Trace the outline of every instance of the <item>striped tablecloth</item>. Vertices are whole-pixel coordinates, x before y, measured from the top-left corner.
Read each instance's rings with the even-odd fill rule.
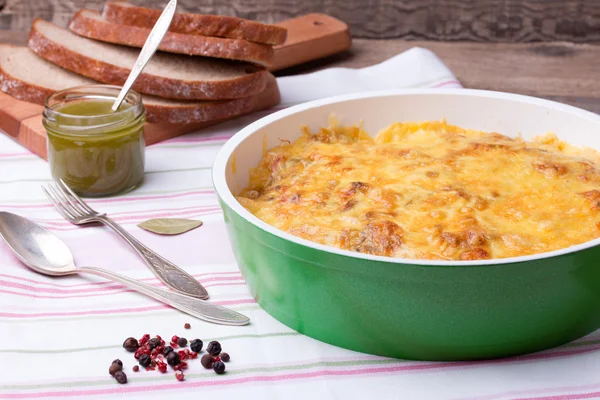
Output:
[[[148,147],[145,185],[125,196],[91,201],[92,206],[108,214],[152,248],[192,273],[208,288],[213,302],[234,308],[252,317],[250,327],[227,327],[203,323],[117,285],[89,277],[48,278],[29,271],[14,258],[5,244],[0,242],[0,398],[46,398],[63,397],[109,399],[125,396],[131,399],[330,399],[372,398],[397,399],[576,399],[600,396],[600,332],[560,348],[515,359],[486,362],[418,362],[381,358],[340,349],[295,333],[262,311],[250,296],[235,263],[210,178],[210,168],[219,147],[241,127],[262,115],[254,115]],[[159,286],[158,282],[131,249],[104,227],[78,228],[66,222],[50,207],[39,186],[50,179],[47,164],[0,134],[0,208],[33,219],[59,236],[72,250],[77,264],[105,267]],[[282,107],[317,98],[356,91],[410,87],[461,87],[452,74],[431,52],[415,48],[378,65],[360,70],[330,69],[312,74],[279,79],[283,97]],[[232,359],[224,376],[202,368],[198,359],[191,362],[184,382],[177,382],[172,373],[163,375],[158,372],[131,372],[134,358],[120,347],[126,336],[141,337],[145,332],[168,337],[175,334],[206,341],[218,338]],[[140,230],[135,224],[153,217],[178,217],[203,219],[203,227],[180,236],[162,237]],[[111,360],[122,358],[130,383],[120,386],[107,372]],[[192,323],[190,331],[183,328],[186,322]]]

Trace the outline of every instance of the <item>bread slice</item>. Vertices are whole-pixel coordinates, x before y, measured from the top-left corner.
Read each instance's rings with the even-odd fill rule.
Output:
[[[46,98],[56,91],[72,87],[98,83],[92,80],[63,69],[37,56],[27,48],[8,45],[0,45],[0,90],[18,99],[39,104],[44,104]],[[215,101],[178,101],[143,95],[143,102],[147,111],[147,121],[153,123],[168,123],[175,124],[207,122],[226,119],[252,112],[272,107],[279,103],[280,97],[278,88],[275,78],[268,73],[266,89],[258,94],[239,99]]]
[[[261,92],[265,89],[269,76],[266,70],[250,64],[226,60],[178,55],[161,52],[157,52],[147,65],[133,86],[136,91],[166,98],[190,100],[209,100],[232,99],[247,97]],[[101,82],[119,85],[124,83],[139,55],[139,50],[100,42],[79,36],[42,19],[36,19],[33,23],[28,44],[29,48],[42,57],[66,69]]]
[[[250,62],[267,67],[272,64],[274,56],[273,48],[269,45],[250,42],[246,40],[201,36],[167,32],[158,48],[160,50],[173,53],[210,57]],[[118,24],[106,21],[99,12],[84,9],[76,13],[68,26],[71,31],[81,36],[110,43],[119,44],[133,47],[142,48],[152,29]]]
[[[169,30],[178,33],[231,38],[248,40],[252,42],[279,45],[285,42],[287,35],[287,29],[275,25],[265,24],[235,17],[184,13],[175,13]],[[136,6],[123,1],[108,1],[104,7],[103,15],[108,21],[119,24],[136,26],[151,29],[158,19],[162,11],[157,9],[153,9]]]

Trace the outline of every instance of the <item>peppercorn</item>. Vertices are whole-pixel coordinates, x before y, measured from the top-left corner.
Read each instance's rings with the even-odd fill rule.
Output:
[[[188,323],[185,323],[184,328],[186,329],[190,329],[191,327],[192,326]]]
[[[148,341],[148,345],[151,351],[152,350],[161,345],[161,340],[162,339],[154,337],[156,338],[153,338]]]
[[[146,368],[150,366],[152,362],[151,357],[146,354],[142,354],[138,361],[141,366]]]
[[[158,370],[162,373],[166,373],[167,371],[167,364],[161,361],[160,360],[157,364]]]
[[[125,373],[121,370],[115,373],[114,377],[117,381],[118,383],[123,384],[127,383],[127,377]]]
[[[178,346],[183,347],[185,347],[186,346],[188,342],[186,338],[180,337],[182,338],[178,338],[177,342]]]
[[[225,364],[221,361],[217,361],[213,363],[213,370],[218,374],[224,374],[225,372]]]
[[[184,376],[183,372],[179,371],[176,371],[175,375],[177,380],[179,381],[183,381],[184,380]]]
[[[225,362],[229,362],[230,360],[230,355],[227,353],[224,352],[220,354],[220,359]]]
[[[204,368],[209,369],[213,366],[214,361],[213,357],[209,354],[204,354],[201,359],[201,363]]]
[[[148,334],[144,334],[142,338],[140,338],[139,343],[140,346],[146,344],[150,338],[150,335]]]
[[[190,342],[190,349],[194,352],[198,353],[202,351],[203,345],[203,344],[202,340],[198,339],[195,339]]]
[[[180,355],[177,352],[173,351],[169,353],[166,358],[169,365],[173,367],[174,366],[180,363],[181,361]]]
[[[140,371],[139,370],[139,366],[138,365],[134,365],[133,367],[133,371],[136,372]]]
[[[165,347],[164,348],[162,354],[166,356],[171,352],[175,350],[170,346],[167,346]]]
[[[206,350],[210,355],[215,356],[219,355],[222,349],[220,343],[217,341],[211,341],[208,345],[206,349]]]
[[[126,339],[123,344],[123,348],[130,352],[134,352],[139,348],[139,344],[137,340],[138,339],[132,338],[134,337],[130,337]]]
[[[111,376],[115,376],[115,373],[122,370],[122,365],[120,365],[117,363],[112,363],[110,367],[109,368],[109,373]]]
[[[120,359],[116,359],[114,360],[113,360],[111,364],[117,364],[122,367],[123,367],[123,364],[121,360]]]

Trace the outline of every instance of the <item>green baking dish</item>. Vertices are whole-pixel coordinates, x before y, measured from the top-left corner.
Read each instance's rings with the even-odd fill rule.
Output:
[[[213,164],[213,182],[220,202],[237,262],[251,292],[261,307],[275,318],[296,331],[330,344],[365,353],[415,360],[476,360],[512,356],[543,350],[574,340],[600,328],[600,239],[560,250],[531,256],[491,260],[463,261],[425,261],[374,256],[346,251],[300,239],[266,224],[244,209],[233,196],[248,183],[249,170],[258,164],[264,149],[278,145],[281,139],[294,141],[299,135],[301,124],[316,129],[327,124],[329,116],[334,113],[343,124],[363,123],[364,128],[372,134],[394,122],[447,119],[448,123],[467,128],[498,132],[512,136],[520,134],[526,139],[551,131],[572,145],[584,145],[600,150],[600,115],[550,101],[514,94],[462,89],[417,89],[347,95],[301,104],[270,115],[246,127],[225,144]]]

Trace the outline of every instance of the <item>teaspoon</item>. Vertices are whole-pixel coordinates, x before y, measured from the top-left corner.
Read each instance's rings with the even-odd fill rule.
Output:
[[[167,32],[171,24],[177,5],[177,0],[171,0],[167,5],[156,22],[144,44],[140,53],[129,75],[112,107],[112,111],[116,112],[127,94],[147,64],[155,53],[163,38]]]
[[[249,323],[249,318],[230,309],[195,298],[173,292],[166,291],[110,271],[93,267],[76,267],[72,254],[66,244],[53,234],[30,220],[8,212],[0,212],[0,235],[20,260],[31,269],[41,274],[52,276],[63,276],[81,273],[94,275],[118,282],[130,288],[171,306],[190,315],[194,316],[205,321],[225,325],[245,325]]]

